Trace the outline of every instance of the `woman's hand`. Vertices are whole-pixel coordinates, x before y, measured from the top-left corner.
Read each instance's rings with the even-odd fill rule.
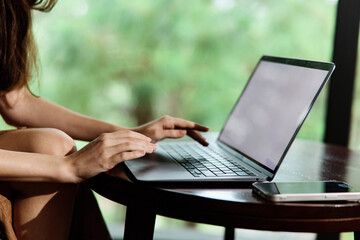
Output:
[[[152,143],[150,138],[135,132],[127,130],[128,131],[121,131],[110,133],[104,133],[80,150],[66,157],[65,160],[68,164],[67,165],[68,169],[75,178],[74,182],[79,182],[83,180],[94,176],[102,172],[108,171],[114,167],[119,163],[124,161],[141,157],[147,153],[151,153],[156,149],[156,145]]]
[[[206,147],[209,143],[197,131],[208,132],[209,128],[190,121],[185,120],[168,116],[164,116],[164,117],[140,126],[133,129],[135,131],[145,135],[151,138],[154,143],[161,140],[165,138],[180,138],[185,136],[186,134]]]

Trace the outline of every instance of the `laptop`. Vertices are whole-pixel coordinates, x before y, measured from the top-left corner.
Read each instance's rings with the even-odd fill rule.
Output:
[[[206,148],[194,141],[175,140],[159,142],[157,150],[153,153],[137,159],[124,162],[127,172],[132,180],[148,183],[225,182],[240,182],[271,181],[274,177],[291,145],[310,111],[315,101],[335,68],[333,63],[304,60],[270,56],[262,56],[226,121],[220,133]],[[212,97],[224,97],[222,96],[208,96]]]

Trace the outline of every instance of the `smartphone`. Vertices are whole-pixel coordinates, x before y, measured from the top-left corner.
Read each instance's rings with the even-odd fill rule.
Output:
[[[309,201],[360,201],[360,191],[348,185],[347,183],[339,181],[308,181],[306,182],[259,182],[253,183],[253,191],[268,200],[276,202],[286,202]]]

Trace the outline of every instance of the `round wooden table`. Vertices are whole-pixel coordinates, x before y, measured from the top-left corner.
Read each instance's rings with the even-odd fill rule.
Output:
[[[355,232],[355,238],[360,239],[358,232],[360,229],[360,202],[281,203],[274,203],[264,200],[253,193],[250,184],[212,185],[171,186],[155,187],[150,185],[137,183],[130,180],[125,173],[123,165],[120,164],[110,172],[101,174],[88,181],[92,189],[102,196],[127,206],[124,240],[135,239],[152,239],[156,215],[160,215],[183,220],[222,226],[229,228],[240,228],[279,231],[325,233]],[[328,145],[316,142],[301,140],[295,140],[277,174],[274,181],[340,180],[360,189],[360,153],[343,147]]]

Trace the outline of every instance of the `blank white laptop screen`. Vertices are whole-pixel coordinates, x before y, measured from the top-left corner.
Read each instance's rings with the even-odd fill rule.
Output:
[[[269,169],[274,170],[281,158],[286,148],[297,129],[301,124],[308,112],[315,95],[323,83],[329,71],[266,61],[261,61],[257,67],[244,91],[232,112],[221,133],[219,140],[247,156],[258,161]]]

